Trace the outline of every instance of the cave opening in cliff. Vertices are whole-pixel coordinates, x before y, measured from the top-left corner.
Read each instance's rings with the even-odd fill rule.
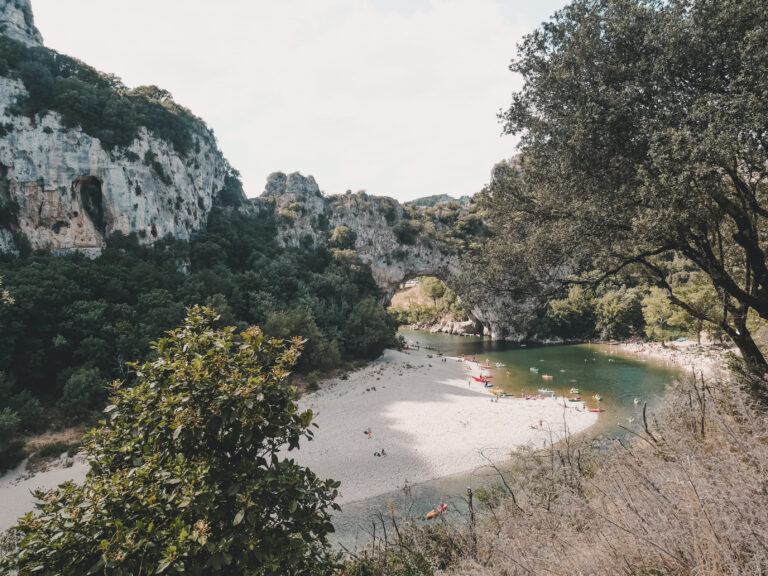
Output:
[[[433,330],[459,334],[474,334],[482,331],[477,321],[462,305],[456,294],[439,278],[428,276],[421,276],[410,279],[402,283],[390,300],[388,311],[395,316],[401,326],[408,326],[415,329]]]
[[[106,213],[101,181],[94,176],[82,176],[73,182],[73,188],[79,192],[80,202],[84,210],[97,229],[103,234],[106,232]]]

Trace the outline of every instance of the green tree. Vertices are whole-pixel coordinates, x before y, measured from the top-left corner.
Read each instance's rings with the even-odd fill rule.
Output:
[[[336,226],[328,241],[329,246],[342,250],[353,249],[355,248],[356,233],[348,227],[342,225],[340,226]]]
[[[676,293],[687,302],[692,313],[686,308],[677,308],[670,319],[670,323],[680,327],[697,338],[697,342],[701,343],[701,333],[708,324],[704,318],[714,318],[718,312],[718,296],[707,276],[700,273],[694,273],[683,284],[676,289]]]
[[[46,494],[38,491],[38,511],[28,513],[16,527],[22,537],[18,550],[0,561],[3,573],[80,575],[90,573],[139,576],[147,574],[327,574],[333,562],[326,535],[332,531],[329,510],[335,507],[338,483],[320,479],[285,456],[285,451],[297,448],[301,439],[311,439],[311,411],[300,412],[296,406],[297,391],[284,382],[299,354],[299,342],[268,341],[255,326],[235,337],[234,328],[214,329],[215,313],[208,308],[191,308],[184,325],[154,345],[157,360],[133,367],[137,372],[136,385],[127,388],[116,381],[106,419],[90,433],[85,446],[91,468],[82,487],[69,482]]]
[[[554,325],[556,334],[569,337],[582,338],[592,337],[595,325],[595,303],[592,293],[577,286],[572,286],[569,291],[568,297],[564,299],[554,300],[550,303],[550,308],[548,314]]]
[[[394,321],[374,298],[368,298],[357,303],[348,316],[345,326],[345,349],[357,356],[365,358],[374,358],[380,355],[385,348],[394,344]]]
[[[16,439],[20,425],[20,419],[17,413],[7,407],[0,410],[0,473],[4,472],[18,463],[24,456],[21,442]]]
[[[63,407],[68,411],[76,413],[90,410],[104,406],[103,402],[107,394],[107,388],[102,377],[96,368],[81,367],[75,370],[65,383],[61,400]]]
[[[303,309],[295,309],[287,311],[277,311],[270,313],[264,326],[264,331],[267,336],[280,339],[287,339],[295,335],[305,340],[302,357],[297,364],[307,371],[312,367],[316,367],[322,370],[329,370],[336,367],[341,360],[338,344],[335,340],[328,340],[318,327],[310,311]]]
[[[606,339],[626,338],[632,334],[635,329],[640,329],[644,323],[641,306],[642,295],[640,289],[623,286],[621,288],[607,291],[598,297],[595,304],[595,327],[601,338]]]
[[[671,304],[664,291],[656,287],[652,287],[648,295],[643,298],[642,305],[643,314],[646,326],[645,330],[647,337],[653,340],[664,342],[668,337],[669,324],[673,314],[673,310]]]
[[[503,116],[506,133],[520,135],[520,160],[497,171],[486,194],[497,237],[515,274],[536,264],[546,272],[532,282],[544,287],[553,276],[560,281],[572,271],[580,281],[599,280],[631,267],[642,271],[679,307],[721,327],[738,346],[750,372],[761,375],[768,373],[768,364],[752,338],[747,322],[751,311],[768,320],[768,267],[765,256],[765,232],[768,221],[768,149],[764,127],[768,125],[768,13],[763,0],[575,0],[525,39],[510,70],[523,76],[524,84]],[[670,262],[676,252],[711,279],[721,308],[717,316],[703,315],[672,285]],[[584,277],[584,271],[599,270],[597,277]]]
[[[445,284],[440,280],[433,277],[427,277],[422,280],[421,284],[421,288],[425,295],[433,300],[433,305],[437,308],[437,300],[442,298],[445,294],[446,290]]]

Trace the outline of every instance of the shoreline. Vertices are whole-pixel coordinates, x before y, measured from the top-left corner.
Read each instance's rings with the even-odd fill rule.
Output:
[[[33,510],[35,499],[31,492],[38,489],[45,490],[50,490],[67,481],[83,482],[89,467],[82,457],[76,456],[70,458],[64,453],[57,459],[47,464],[44,470],[37,472],[31,472],[27,470],[28,459],[26,459],[0,477],[0,533],[11,528],[17,524],[18,518]]]
[[[507,397],[491,403],[493,396],[478,382],[467,383],[469,375],[480,373],[476,368],[470,372],[455,358],[427,358],[427,350],[402,352],[387,349],[383,356],[348,376],[323,380],[318,391],[305,394],[299,402],[302,408],[312,408],[319,426],[312,441],[302,443],[300,450],[284,453],[320,476],[342,481],[340,503],[356,502],[401,489],[407,479],[410,486],[487,466],[487,456],[497,463],[505,461],[514,448],[549,440],[550,429],[555,438],[562,438],[564,413],[570,435],[582,433],[598,422],[598,414],[577,411],[572,404],[565,406],[550,399],[527,401],[517,397]],[[15,525],[17,518],[33,508],[32,489],[53,489],[66,480],[82,481],[89,467],[79,458],[68,458],[64,455],[39,472],[29,472],[26,460],[0,477],[0,533]],[[697,344],[693,341],[666,343],[624,342],[592,342],[633,358],[661,361],[711,377],[726,369],[725,354],[734,348]],[[376,457],[372,455],[383,448],[388,455]],[[369,436],[362,433],[370,427],[373,433]]]
[[[314,439],[288,455],[323,478],[329,477],[342,482],[338,502],[342,504],[368,499],[402,488],[406,483],[410,486],[486,466],[489,459],[496,463],[507,460],[514,448],[563,438],[566,432],[577,435],[597,422],[599,415],[549,398],[534,401],[516,397],[495,398],[481,383],[470,381],[469,375],[479,375],[479,369],[466,370],[465,363],[454,358],[428,358],[425,351],[401,352],[388,349],[381,358],[342,381],[338,379],[326,380],[319,391],[305,395],[299,402],[302,409],[312,408],[318,427]],[[376,456],[383,448],[386,455]]]
[[[709,344],[699,344],[694,341],[657,343],[653,342],[624,341],[620,342],[600,343],[604,345],[618,348],[621,352],[631,357],[641,357],[670,363],[682,370],[691,370],[703,376],[714,377],[727,370],[727,366],[725,357],[727,353],[739,354],[738,349],[734,347],[716,346]]]

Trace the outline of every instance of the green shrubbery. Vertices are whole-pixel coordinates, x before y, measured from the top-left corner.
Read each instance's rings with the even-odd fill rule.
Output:
[[[28,47],[6,36],[0,36],[0,72],[6,76],[11,75],[22,79],[29,95],[16,103],[17,112],[32,117],[52,111],[59,112],[65,127],[80,127],[88,134],[99,139],[106,149],[128,146],[137,136],[142,126],[158,137],[171,143],[177,152],[185,154],[194,149],[197,134],[208,135],[208,131],[203,122],[186,109],[174,102],[168,92],[153,86],[144,86],[129,90],[116,76],[100,72],[75,59],[42,47]]]
[[[182,320],[187,306],[203,302],[215,307],[227,324],[263,326],[268,335],[284,338],[297,335],[308,339],[297,369],[302,372],[330,370],[351,359],[378,355],[394,338],[395,329],[377,303],[379,290],[370,273],[353,252],[278,248],[273,214],[268,210],[256,215],[214,208],[206,229],[189,242],[162,241],[153,248],[139,246],[135,238],[114,235],[101,255],[93,260],[78,255],[58,256],[37,252],[24,259],[0,254],[0,271],[17,302],[11,306],[0,306],[0,372],[6,372],[8,391],[0,397],[0,409],[8,405],[22,417],[22,426],[46,422],[37,397],[52,404],[51,418],[57,419],[59,413],[81,415],[103,404],[105,380],[131,377],[124,367],[127,361],[147,358],[150,343]],[[23,417],[22,409],[36,416]],[[369,324],[362,315],[371,314]],[[183,263],[188,273],[179,271]]]
[[[336,564],[326,536],[334,530],[329,520],[340,483],[319,478],[284,454],[311,437],[312,412],[297,409],[297,391],[285,382],[300,352],[300,343],[268,339],[255,327],[236,336],[234,328],[216,328],[215,312],[195,306],[183,326],[153,345],[158,360],[131,366],[138,373],[133,386],[116,385],[106,418],[89,436],[84,448],[91,468],[82,486],[69,482],[46,494],[38,492],[37,511],[28,513],[15,528],[21,538],[16,549],[0,561],[2,574],[80,575],[98,573],[118,575],[157,574],[331,574]]]

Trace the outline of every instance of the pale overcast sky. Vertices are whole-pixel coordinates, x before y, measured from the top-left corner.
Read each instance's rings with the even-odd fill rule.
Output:
[[[120,76],[127,85],[155,84],[172,92],[176,101],[188,107],[214,130],[223,153],[241,173],[247,195],[260,195],[269,172],[298,172],[315,177],[324,193],[361,190],[405,200],[443,192],[455,196],[478,192],[487,181],[493,163],[514,154],[514,139],[502,136],[496,113],[507,104],[519,81],[506,69],[520,39],[567,2],[563,0],[429,0],[217,0],[32,0],[34,15],[47,47],[81,59],[99,69]]]

